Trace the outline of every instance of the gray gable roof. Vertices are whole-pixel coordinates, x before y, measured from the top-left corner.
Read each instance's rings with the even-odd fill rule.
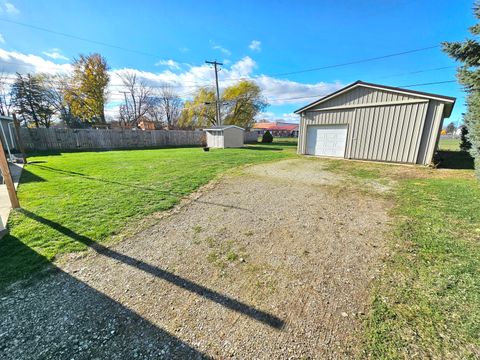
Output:
[[[437,100],[446,103],[450,105],[449,109],[450,113],[457,98],[447,96],[424,92],[401,88],[365,82],[359,80],[326,96],[325,96],[293,112],[299,114],[306,110],[330,99],[340,95],[350,90],[360,86],[368,87],[373,88],[415,96],[430,99]],[[449,113],[445,116],[447,117],[450,115]]]

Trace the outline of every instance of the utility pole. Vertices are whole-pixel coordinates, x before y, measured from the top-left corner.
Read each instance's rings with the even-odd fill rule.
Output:
[[[125,102],[125,107],[128,119],[130,119],[130,113],[127,98],[127,94],[129,94],[129,92],[127,91],[120,91],[120,93],[123,93]],[[125,124],[125,128],[127,126],[127,122],[125,118],[124,120]]]
[[[215,73],[216,89],[216,111],[217,125],[222,125],[221,121],[220,102],[219,84],[218,81],[218,66],[222,66],[223,64],[224,63],[220,63],[215,60],[216,61],[206,61],[207,64],[210,64],[214,66]]]

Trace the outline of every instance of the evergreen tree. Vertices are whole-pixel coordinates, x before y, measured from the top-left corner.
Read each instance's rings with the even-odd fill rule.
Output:
[[[273,141],[273,137],[271,133],[268,130],[263,134],[262,139],[262,143],[272,143]]]
[[[480,22],[469,29],[475,39],[469,39],[463,42],[443,42],[443,49],[449,56],[464,64],[458,69],[457,76],[458,80],[464,87],[468,94],[467,99],[467,111],[464,117],[464,121],[468,135],[468,139],[471,143],[471,149],[469,150],[475,161],[475,166],[477,175],[480,179],[480,43],[477,39],[480,34]],[[474,14],[476,18],[480,20],[480,2],[476,2],[474,6]]]
[[[17,77],[12,87],[12,101],[16,109],[18,114],[25,118],[28,122],[32,124],[36,127],[50,127],[53,115],[55,114],[55,109],[52,104],[49,97],[49,91],[45,84],[45,76],[41,74],[35,75],[28,74],[24,76],[17,73]]]
[[[468,131],[466,127],[467,126],[461,126],[461,138],[460,149],[463,151],[468,151],[471,149],[472,145],[468,139]]]

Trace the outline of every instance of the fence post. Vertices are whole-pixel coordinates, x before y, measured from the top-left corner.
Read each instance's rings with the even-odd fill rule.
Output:
[[[5,153],[3,141],[0,136],[0,169],[3,175],[4,180],[6,185],[10,200],[11,206],[12,208],[16,209],[20,208],[20,205],[17,196],[13,180],[10,172],[9,165]]]
[[[14,128],[15,130],[16,140],[18,144],[19,149],[22,154],[24,164],[28,163],[27,162],[26,152],[25,149],[22,138],[21,139],[20,128],[20,124],[17,118],[15,112],[13,115]]]

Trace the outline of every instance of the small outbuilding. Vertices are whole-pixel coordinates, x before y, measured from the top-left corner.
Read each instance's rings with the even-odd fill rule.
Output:
[[[358,81],[295,111],[300,117],[298,153],[304,154],[366,160],[429,165],[437,147],[444,118],[448,118],[451,114],[456,99],[452,97]]]
[[[233,125],[223,125],[221,126],[215,126],[204,130],[206,133],[207,142],[207,146],[213,148],[234,148],[243,147],[244,143],[245,131],[243,128]]]

